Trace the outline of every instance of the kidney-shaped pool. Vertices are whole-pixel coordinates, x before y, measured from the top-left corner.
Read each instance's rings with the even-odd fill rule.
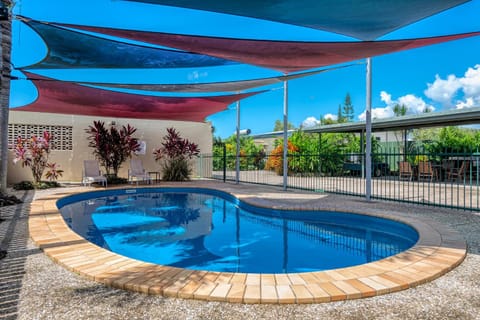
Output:
[[[187,188],[139,188],[110,190],[78,194],[61,199],[57,204],[69,227],[84,238],[113,252],[136,259],[157,264],[197,270],[251,273],[291,273],[327,270],[363,264],[385,258],[406,250],[416,243],[419,236],[415,229],[404,223],[377,217],[341,212],[319,211],[289,211],[258,208],[245,203],[225,192],[209,189]]]

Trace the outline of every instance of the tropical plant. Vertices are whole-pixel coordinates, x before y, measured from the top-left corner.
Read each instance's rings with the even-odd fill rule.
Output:
[[[35,184],[39,184],[46,168],[48,168],[46,176],[51,181],[55,180],[63,174],[63,170],[58,169],[58,165],[55,163],[49,163],[48,160],[51,149],[51,145],[53,137],[48,131],[44,131],[43,135],[40,138],[34,135],[29,138],[18,137],[16,143],[14,150],[15,154],[14,163],[21,161],[23,167],[30,167],[31,169]]]
[[[445,153],[455,153],[468,154],[479,151],[480,145],[480,131],[475,129],[449,126],[449,127],[430,129],[425,129],[415,130],[413,133],[415,139],[425,151],[423,152],[440,154]]]
[[[283,121],[277,119],[274,124],[273,132],[274,131],[283,131],[284,129],[284,125]],[[292,123],[288,122],[287,123],[287,130],[291,130],[295,129],[295,127]]]
[[[247,170],[262,169],[264,164],[263,165],[263,160],[265,156],[263,146],[256,145],[252,137],[248,136],[240,136],[240,170]],[[228,138],[224,142],[226,147],[227,157],[227,168],[234,169],[236,165],[236,158],[237,140],[235,135],[233,135]]]
[[[265,167],[266,170],[270,170],[275,171],[279,175],[283,175],[283,148],[284,148],[283,144],[279,144],[271,153],[267,160]],[[289,141],[287,141],[287,154],[291,154],[298,151],[299,149]],[[289,174],[292,170],[291,161],[289,161],[287,170]]]
[[[162,179],[168,181],[180,181],[189,180],[192,170],[190,167],[189,161],[194,157],[198,156],[200,151],[197,144],[189,141],[181,137],[179,132],[178,132],[173,128],[167,128],[167,135],[163,137],[162,146],[157,149],[155,149],[153,153],[156,161],[163,160],[162,169]]]
[[[349,93],[347,93],[345,97],[344,103],[343,106],[339,104],[337,115],[337,122],[340,123],[350,122],[354,120],[354,108],[352,103],[351,98]]]
[[[105,127],[105,123],[101,121],[94,121],[93,125],[84,130],[89,134],[88,138],[89,142],[88,146],[94,148],[94,152],[93,153],[100,163],[100,165],[104,167],[108,176],[112,175],[116,177],[121,166],[134,152],[140,150],[140,144],[137,138],[133,138],[133,134],[138,130],[128,124],[118,129],[113,125],[109,129]]]
[[[404,116],[406,115],[408,110],[405,104],[401,104],[401,105],[397,103],[394,107],[393,110],[395,116],[397,117]]]
[[[337,173],[341,170],[345,153],[352,152],[358,152],[359,148],[359,140],[355,135],[346,133],[342,134],[326,133],[322,135],[320,141],[319,136],[301,131],[296,131],[288,140],[288,174],[311,174],[326,173],[330,174]],[[278,139],[275,143],[276,147],[269,156],[265,169],[272,170],[279,174],[283,174],[283,139]]]

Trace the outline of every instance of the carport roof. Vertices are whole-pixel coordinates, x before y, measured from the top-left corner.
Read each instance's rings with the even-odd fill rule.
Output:
[[[452,110],[440,112],[419,114],[381,119],[372,119],[372,131],[378,132],[385,131],[392,131],[416,128],[452,126],[459,125],[477,124],[480,123],[480,107],[457,110]],[[312,128],[302,129],[307,133],[355,133],[365,131],[365,121],[359,121],[359,122],[328,125],[324,125]],[[252,138],[265,138],[281,136],[284,131],[278,131],[261,134],[253,135]],[[290,133],[296,131],[290,129]]]

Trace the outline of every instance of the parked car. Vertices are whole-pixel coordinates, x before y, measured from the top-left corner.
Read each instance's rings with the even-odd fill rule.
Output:
[[[372,165],[372,176],[379,177],[383,175],[384,176],[389,175],[390,173],[390,169],[388,163],[377,162],[373,162]],[[359,176],[361,175],[362,164],[360,163],[346,162],[343,165],[343,170],[348,172],[352,175]]]

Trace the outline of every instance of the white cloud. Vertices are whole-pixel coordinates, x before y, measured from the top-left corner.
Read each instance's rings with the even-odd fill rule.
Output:
[[[469,68],[465,73],[464,77],[459,80],[462,85],[462,89],[464,94],[464,101],[460,100],[456,102],[456,108],[460,109],[462,108],[466,108],[480,106],[480,65],[477,65],[473,68]]]
[[[381,91],[380,95],[381,99],[381,101],[385,102],[388,105],[392,104],[391,103],[391,95],[384,91]]]
[[[425,96],[433,101],[433,103],[438,103],[447,108],[455,108],[460,109],[480,106],[480,64],[476,64],[473,68],[468,68],[463,77],[458,77],[452,74],[443,79],[438,75],[435,76],[435,82],[427,84],[427,88],[424,92]],[[407,114],[416,114],[423,113],[427,108],[431,111],[435,110],[434,106],[425,102],[423,99],[412,94],[407,94],[396,99],[392,98],[392,95],[385,91],[381,91],[380,96],[381,101],[385,103],[385,106],[372,109],[372,119],[386,118],[394,116],[394,108],[396,104],[407,106]],[[365,120],[365,112],[359,115],[359,120]]]
[[[437,75],[436,75],[434,83],[428,84],[428,87],[425,91],[425,95],[435,102],[439,102],[445,107],[449,107],[464,108],[478,106],[480,105],[480,65],[476,65],[472,68],[468,68],[463,77],[458,78],[454,75],[449,75],[446,80],[442,79]],[[457,98],[461,95],[461,99]],[[455,97],[458,100],[454,101]]]
[[[309,128],[317,126],[321,124],[321,120],[320,120],[313,116],[308,117],[302,121],[301,126],[303,128]],[[328,113],[323,116],[323,119],[327,119],[335,121],[338,119],[338,116],[333,114]]]
[[[387,118],[392,117],[394,114],[392,108],[389,106],[382,108],[372,108],[372,119],[376,119]],[[366,111],[365,111],[358,116],[359,120],[364,121],[366,120]]]
[[[469,97],[471,98],[466,98],[465,101],[461,101],[457,102],[456,107],[456,109],[461,109],[474,107],[476,105],[473,98]]]
[[[397,99],[392,99],[392,95],[385,91],[381,91],[380,96],[381,100],[387,105],[383,107],[372,108],[372,119],[379,119],[392,117],[395,115],[393,110],[396,104],[405,105],[407,109],[407,114],[414,114],[423,113],[426,108],[433,112],[435,109],[433,106],[428,104],[421,98],[411,94],[408,94]],[[366,116],[366,111],[359,115],[359,120],[365,121]]]
[[[461,82],[455,75],[449,75],[446,80],[441,79],[437,73],[434,83],[427,83],[428,88],[424,92],[425,95],[432,100],[438,102],[447,107],[452,107],[452,99],[456,94],[458,90],[462,87]]]
[[[399,98],[398,99],[398,104],[407,106],[407,114],[414,114],[423,113],[427,108],[431,111],[433,111],[436,109],[431,105],[429,105],[421,98],[411,94],[408,94]]]
[[[329,113],[323,116],[324,119],[329,119],[335,121],[339,120],[338,119],[338,117],[339,116],[335,115]]]
[[[303,128],[307,128],[316,126],[320,124],[320,120],[316,119],[315,117],[311,116],[312,117],[307,117],[301,124],[301,125]]]
[[[473,68],[468,68],[463,78],[460,78],[460,82],[462,86],[462,89],[466,97],[475,97],[478,99],[480,95],[480,64],[478,65],[477,65]]]

